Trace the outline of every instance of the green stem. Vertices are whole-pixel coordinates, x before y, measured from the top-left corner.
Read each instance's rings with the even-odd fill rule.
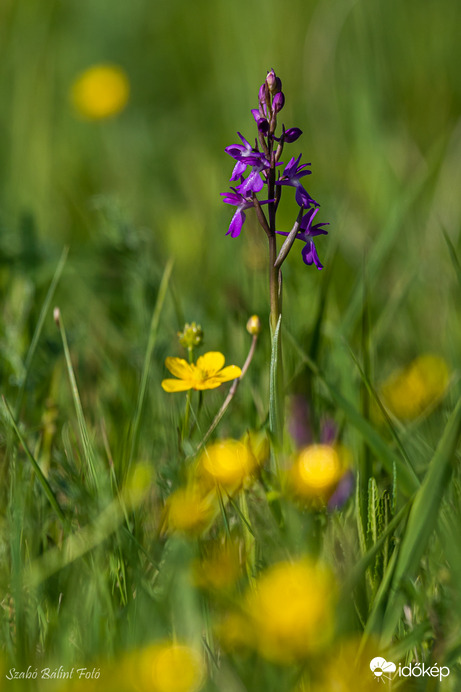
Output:
[[[186,403],[182,429],[181,438],[182,442],[185,439],[189,426],[191,403],[192,390],[191,389],[187,391],[186,399]]]
[[[234,380],[230,388],[227,396],[205,435],[197,448],[196,453],[204,446],[224,415],[232,400],[236,393],[239,384],[245,375],[250,365],[255,351],[258,335],[254,333],[252,340],[251,346],[245,362],[242,368],[240,377]]]

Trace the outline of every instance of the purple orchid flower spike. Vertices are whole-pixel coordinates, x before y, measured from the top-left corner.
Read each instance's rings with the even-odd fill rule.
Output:
[[[305,170],[307,166],[312,165],[309,163],[298,165],[302,155],[301,153],[297,159],[293,157],[286,166],[280,179],[281,180],[276,181],[276,185],[284,185],[291,186],[296,188],[295,198],[298,205],[304,208],[308,208],[312,205],[318,205],[307,192],[301,184],[300,179],[305,176],[311,174],[311,170]]]
[[[230,188],[234,191],[231,193],[220,193],[224,197],[223,201],[228,204],[238,206],[232,218],[226,235],[231,235],[231,237],[239,237],[244,222],[246,218],[245,210],[254,206],[253,199],[250,197],[244,195],[236,188]],[[266,204],[272,200],[259,201],[260,205]]]
[[[326,235],[328,232],[323,227],[330,224],[322,223],[312,225],[313,220],[318,212],[319,206],[309,209],[300,220],[299,231],[296,235],[296,239],[302,240],[305,244],[301,252],[305,264],[310,265],[315,264],[318,270],[324,269],[319,259],[315,245],[311,238],[320,235]],[[288,236],[289,232],[277,231],[278,234]]]

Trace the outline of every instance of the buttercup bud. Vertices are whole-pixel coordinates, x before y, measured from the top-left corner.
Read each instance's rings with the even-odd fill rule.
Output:
[[[261,322],[258,316],[254,315],[249,318],[249,319],[246,326],[247,331],[252,335],[258,335],[261,331]]]
[[[199,346],[203,341],[203,331],[200,325],[197,325],[194,321],[190,324],[186,323],[182,332],[178,332],[179,341],[182,346],[186,348],[191,348]]]

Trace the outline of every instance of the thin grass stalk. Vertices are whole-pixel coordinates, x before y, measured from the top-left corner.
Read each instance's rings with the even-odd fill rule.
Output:
[[[158,293],[151,320],[147,346],[144,361],[135,413],[133,420],[131,435],[131,442],[128,468],[130,467],[136,453],[138,440],[140,422],[144,403],[148,380],[151,360],[157,337],[160,317],[163,307],[174,263],[174,259],[170,259],[167,263],[161,280]]]
[[[14,408],[14,417],[18,418],[23,396],[30,372],[31,366],[44,324],[47,315],[57,286],[61,277],[68,256],[69,248],[64,246],[62,253],[46,295],[45,299],[41,308],[36,326],[29,348],[24,364],[24,374],[19,389]]]
[[[82,443],[85,460],[89,471],[93,486],[97,490],[99,490],[99,479],[96,471],[94,450],[91,444],[87,426],[83,410],[70,354],[66,333],[59,308],[54,308],[54,315],[55,321],[60,331],[67,368],[70,385],[78,422],[79,431]]]
[[[7,401],[3,395],[2,398],[3,402],[8,415],[11,426],[15,433],[29,460],[41,486],[50,503],[64,527],[64,528],[69,529],[69,524],[49,483],[48,482],[35,458],[29,449],[25,440],[17,425],[12,412]]]

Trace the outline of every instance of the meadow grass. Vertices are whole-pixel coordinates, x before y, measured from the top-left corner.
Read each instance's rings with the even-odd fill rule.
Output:
[[[3,302],[0,329],[0,689],[67,689],[65,680],[10,681],[7,671],[99,669],[101,678],[77,681],[69,688],[171,691],[286,692],[376,689],[369,661],[379,655],[399,665],[449,666],[448,677],[397,678],[382,689],[458,691],[461,684],[461,482],[459,469],[460,363],[461,93],[459,77],[461,5],[450,0],[344,0],[276,3],[146,2],[6,0],[0,8],[0,288]],[[227,188],[232,162],[223,150],[240,132],[251,139],[258,87],[272,66],[282,78],[287,101],[282,122],[302,129],[303,160],[313,162],[308,191],[322,202],[320,221],[330,221],[329,234],[318,245],[324,271],[304,266],[296,246],[284,266],[283,360],[287,421],[283,445],[276,445],[270,430],[276,412],[270,384],[271,349],[266,240],[250,210],[241,238],[225,237],[231,212],[218,195]],[[193,352],[222,351],[228,364],[243,366],[253,340],[244,327],[254,313],[263,323],[249,369],[205,447],[201,443],[224,402],[230,385],[190,396],[190,432],[184,427],[185,394],[162,391],[166,357],[189,358],[176,333],[195,320],[204,329],[204,343]],[[79,117],[68,95],[76,77],[85,69],[100,62],[122,66],[132,86],[127,106],[112,118],[93,121]],[[339,467],[316,494],[305,482],[293,425],[300,404],[302,434],[325,446]],[[296,206],[288,200],[280,211],[281,228],[291,229]],[[223,461],[216,443],[234,439],[232,461]],[[328,502],[339,481],[350,480],[337,506]]]

